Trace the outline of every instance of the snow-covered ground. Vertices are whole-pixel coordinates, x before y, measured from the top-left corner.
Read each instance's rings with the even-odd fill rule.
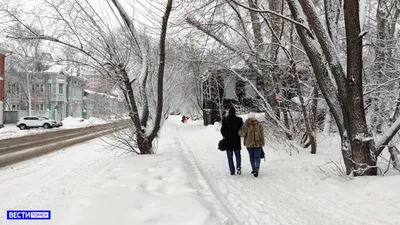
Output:
[[[49,129],[39,128],[35,128],[24,130],[20,130],[17,126],[16,128],[16,124],[6,124],[4,128],[0,128],[0,139],[4,139],[9,138],[35,134],[43,132],[48,132],[55,131],[61,129],[69,129],[89,126],[93,125],[102,124],[109,122],[111,122],[103,119],[97,118],[82,119],[82,118],[67,117],[63,121],[62,119],[63,125],[64,126],[57,128]]]
[[[156,155],[148,156],[139,156],[110,150],[102,140],[98,139],[38,158],[0,169],[0,224],[11,225],[23,223],[5,220],[6,209],[52,209],[52,220],[43,222],[31,221],[24,221],[23,224],[86,225],[132,224],[193,225],[233,224],[244,225],[334,225],[371,225],[380,224],[391,225],[400,224],[400,193],[397,189],[400,185],[400,176],[396,175],[381,177],[362,177],[354,179],[345,179],[333,171],[334,165],[323,165],[329,160],[340,161],[339,142],[335,137],[328,137],[319,143],[320,148],[317,155],[311,155],[307,151],[293,152],[292,157],[283,149],[275,149],[278,144],[272,143],[264,148],[266,152],[266,162],[262,162],[259,178],[255,178],[251,175],[247,151],[242,151],[243,175],[230,176],[227,164],[226,153],[217,150],[217,143],[221,137],[218,125],[204,127],[200,121],[182,124],[179,117],[171,116],[161,131]]]

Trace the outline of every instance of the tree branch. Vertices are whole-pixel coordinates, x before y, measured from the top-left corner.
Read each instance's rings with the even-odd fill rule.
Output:
[[[381,138],[376,143],[376,149],[375,156],[379,156],[386,146],[392,139],[400,129],[400,116],[393,124],[390,128],[386,130]]]
[[[252,62],[244,56],[242,52],[236,49],[230,45],[226,43],[227,42],[223,40],[210,31],[206,29],[197,21],[193,19],[188,17],[186,20],[188,23],[204,33],[205,34],[211,37],[220,44],[229,50],[233,52],[238,54],[245,62],[251,69],[258,73],[258,75],[262,76],[260,72],[255,67]]]
[[[262,13],[267,13],[272,14],[286,20],[291,22],[297,25],[302,27],[307,30],[308,34],[312,37],[313,37],[311,30],[306,26],[303,24],[297,21],[284,16],[284,15],[281,14],[267,9],[259,10],[261,9],[252,8],[239,3],[233,0],[227,0],[228,2],[232,2],[237,5],[244,8],[249,10],[252,11]]]

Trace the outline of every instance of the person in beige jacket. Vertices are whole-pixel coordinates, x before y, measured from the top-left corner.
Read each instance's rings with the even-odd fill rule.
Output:
[[[244,145],[246,146],[249,153],[251,166],[252,166],[252,174],[256,177],[258,177],[261,159],[260,159],[262,148],[265,144],[265,139],[264,134],[263,127],[259,121],[255,117],[254,113],[249,113],[248,118],[242,127],[239,131],[239,135],[244,138]]]

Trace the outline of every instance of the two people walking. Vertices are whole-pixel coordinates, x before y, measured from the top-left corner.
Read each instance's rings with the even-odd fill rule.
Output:
[[[265,140],[264,135],[263,128],[260,122],[256,119],[254,114],[250,113],[247,119],[244,124],[242,118],[236,116],[235,108],[232,107],[229,111],[228,116],[222,120],[221,135],[226,139],[227,145],[227,153],[228,163],[231,175],[235,175],[235,171],[239,176],[242,172],[241,167],[241,137],[245,138],[244,139],[244,143],[249,153],[252,170],[252,174],[256,177],[258,177],[261,159],[262,148],[265,144]],[[233,155],[235,155],[236,161],[236,171],[235,168],[233,159]]]

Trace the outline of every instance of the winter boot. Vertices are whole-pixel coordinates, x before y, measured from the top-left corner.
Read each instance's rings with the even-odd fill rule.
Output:
[[[237,169],[237,174],[240,175],[241,175],[241,168],[239,166]]]
[[[258,177],[259,172],[259,168],[256,168],[253,175],[255,176],[253,177]]]

